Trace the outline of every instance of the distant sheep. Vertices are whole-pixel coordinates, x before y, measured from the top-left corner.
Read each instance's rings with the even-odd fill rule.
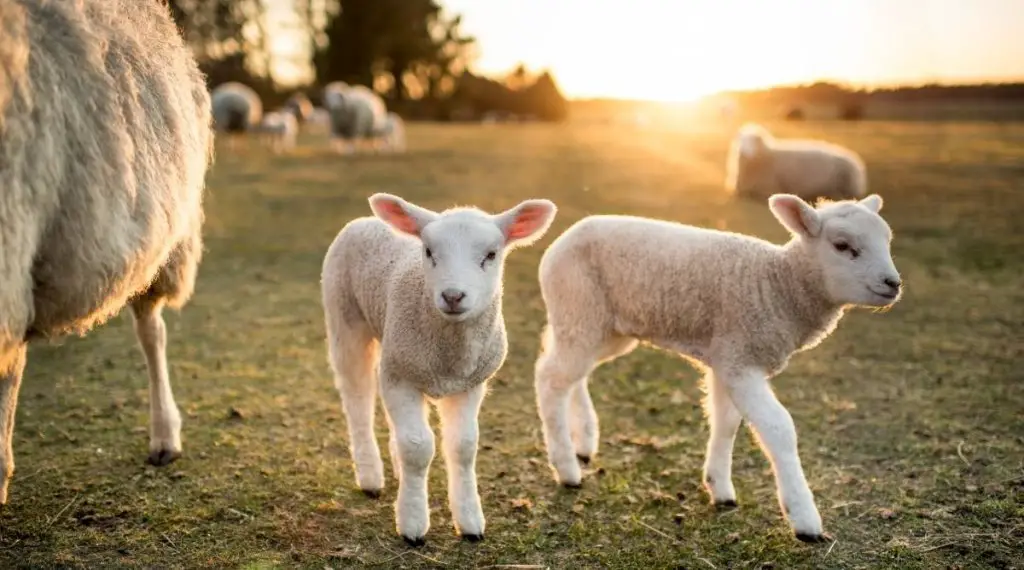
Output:
[[[214,126],[216,130],[228,136],[228,142],[231,147],[235,146],[236,136],[257,128],[261,123],[263,112],[262,103],[258,94],[251,88],[241,83],[235,82],[228,82],[220,85],[211,92]]]
[[[6,503],[8,484],[14,470],[12,438],[17,396],[30,341],[85,333],[131,304],[135,330],[148,367],[150,403],[149,463],[167,465],[181,454],[181,419],[169,383],[163,306],[182,307],[191,296],[202,253],[202,204],[206,171],[212,159],[211,105],[205,82],[189,50],[184,45],[164,3],[132,0],[78,0],[72,3],[43,0],[0,0],[0,189],[0,359],[0,505]]]
[[[258,131],[270,145],[274,152],[279,153],[294,149],[299,129],[297,117],[289,110],[281,110],[268,113],[264,116]]]
[[[384,150],[392,152],[404,152],[406,148],[405,143],[405,129],[404,122],[398,114],[393,112],[389,112],[381,129],[373,134],[376,140],[380,142],[380,145]]]
[[[485,394],[487,380],[501,367],[508,349],[502,309],[502,276],[506,255],[514,248],[530,244],[545,233],[557,210],[548,200],[528,200],[501,214],[491,215],[474,208],[457,208],[436,213],[390,195],[377,193],[368,199],[375,216],[351,220],[339,233],[325,255],[321,280],[329,356],[347,421],[350,448],[359,487],[369,496],[378,497],[384,485],[383,466],[374,433],[375,398],[380,391],[389,424],[392,466],[399,483],[396,507],[397,531],[410,545],[421,545],[430,526],[427,487],[428,469],[435,452],[434,436],[428,421],[428,401],[436,406],[440,416],[451,513],[457,531],[470,542],[483,538],[485,522],[477,489],[475,463],[478,441],[478,413]]]
[[[288,99],[284,106],[285,110],[293,115],[299,123],[303,123],[309,120],[314,108],[308,97],[303,93],[297,92]]]
[[[775,139],[763,126],[748,124],[742,127],[732,143],[727,160],[726,190],[733,194],[762,200],[775,193],[791,193],[808,200],[826,198],[835,200],[861,198],[867,193],[867,181],[864,163],[858,155],[850,150],[825,141],[797,139]]]
[[[769,379],[783,371],[793,353],[813,348],[832,332],[847,309],[854,306],[887,307],[896,303],[901,293],[901,281],[890,254],[891,231],[879,213],[883,201],[878,195],[812,207],[795,195],[773,195],[768,202],[772,213],[794,236],[783,247],[750,236],[631,216],[588,216],[575,224],[553,242],[540,261],[539,281],[549,323],[543,334],[543,350],[536,364],[536,394],[549,461],[562,485],[575,487],[581,484],[580,460],[587,464],[598,450],[598,419],[588,391],[588,377],[598,365],[631,352],[641,340],[680,354],[705,371],[706,409],[711,427],[703,479],[714,504],[735,505],[736,496],[731,479],[732,444],[742,418],[749,421],[776,474],[779,502],[800,541],[828,540],[797,454],[797,436],[791,416],[775,397]]]
[[[354,144],[361,142],[370,142],[386,128],[387,112],[383,99],[370,89],[360,85],[350,86],[341,82],[335,82],[325,87],[324,100],[325,106],[331,115],[331,138],[334,149],[343,154],[351,154],[354,150]]]

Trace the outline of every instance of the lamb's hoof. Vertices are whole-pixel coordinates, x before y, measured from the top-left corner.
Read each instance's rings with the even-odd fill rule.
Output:
[[[714,505],[716,509],[723,510],[729,510],[737,508],[738,504],[736,500],[733,500],[729,500],[719,501],[715,501]]]
[[[411,538],[402,534],[403,539],[408,546],[415,548],[421,547],[425,545],[425,537]]]
[[[181,457],[181,452],[164,449],[151,451],[146,462],[151,465],[158,467],[160,467],[168,465]]]
[[[574,483],[572,482],[564,482],[563,481],[562,486],[567,489],[574,489],[572,490],[581,489],[582,487],[582,481]]]
[[[810,534],[798,532],[795,535],[797,539],[803,542],[812,544],[819,543],[833,542],[835,540],[833,536],[828,533],[816,534]]]
[[[362,493],[367,497],[372,499],[376,499],[380,498],[382,491],[379,489],[361,489]]]
[[[476,543],[481,541],[485,538],[483,534],[464,534],[460,536],[462,539],[471,543]]]
[[[590,456],[582,455],[577,454],[577,458],[581,463],[585,465],[589,465],[591,461],[591,457]]]

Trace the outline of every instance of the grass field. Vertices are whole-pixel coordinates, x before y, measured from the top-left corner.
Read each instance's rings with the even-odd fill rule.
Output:
[[[741,508],[716,513],[699,486],[706,435],[696,371],[667,353],[644,349],[597,370],[591,388],[603,425],[601,450],[578,492],[556,487],[547,466],[534,401],[532,370],[544,317],[536,280],[537,259],[555,236],[585,214],[618,212],[661,217],[783,240],[787,236],[763,203],[727,201],[720,191],[729,132],[718,126],[695,126],[687,131],[616,131],[609,127],[529,125],[464,126],[409,125],[410,152],[401,156],[335,157],[317,137],[306,137],[294,155],[277,157],[254,146],[248,155],[221,150],[209,180],[205,258],[196,295],[184,312],[168,314],[172,384],[184,418],[184,457],[167,468],[147,467],[147,378],[127,312],[85,338],[33,348],[21,395],[14,444],[18,469],[0,525],[0,567],[461,568],[513,565],[562,568],[1024,568],[1024,289],[1024,126],[974,123],[821,123],[775,125],[778,134],[824,136],[859,150],[869,165],[872,188],[886,198],[883,213],[895,231],[894,256],[908,289],[901,303],[888,313],[853,312],[819,348],[798,356],[774,384],[797,424],[805,470],[834,546],[797,543],[778,509],[769,465],[746,431],[737,440],[734,475]],[[468,202],[494,211],[528,197],[549,197],[561,207],[554,226],[541,243],[510,255],[504,296],[511,351],[482,408],[478,476],[488,528],[484,543],[462,543],[451,529],[441,457],[431,468],[432,527],[425,548],[410,551],[393,530],[394,480],[376,502],[357,491],[347,451],[343,415],[326,360],[319,286],[321,259],[334,234],[350,219],[368,214],[367,195],[388,191],[435,209]],[[386,454],[386,427],[378,414],[379,439]]]

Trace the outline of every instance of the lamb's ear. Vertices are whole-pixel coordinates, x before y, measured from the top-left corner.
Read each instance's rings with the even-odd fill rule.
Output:
[[[774,194],[768,198],[769,207],[776,218],[793,234],[802,237],[817,237],[821,230],[821,220],[817,211],[798,196],[787,194]]]
[[[881,196],[877,194],[872,194],[859,201],[860,204],[871,210],[876,213],[880,211],[883,205],[883,201]]]
[[[557,209],[553,202],[543,199],[530,199],[522,202],[515,207],[493,217],[495,223],[503,233],[508,247],[530,245],[544,234],[553,222]]]
[[[397,196],[384,193],[376,193],[369,198],[369,203],[374,215],[398,231],[414,236],[419,238],[423,228],[438,217],[437,213],[410,203]]]

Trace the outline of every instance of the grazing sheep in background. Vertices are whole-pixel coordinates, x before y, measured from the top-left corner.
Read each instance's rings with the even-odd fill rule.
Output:
[[[387,111],[383,99],[370,89],[360,85],[349,86],[341,82],[336,82],[325,86],[324,103],[331,116],[331,144],[338,153],[347,154],[354,152],[354,143],[371,140],[386,127]]]
[[[404,122],[398,114],[393,112],[388,112],[383,126],[379,131],[374,133],[376,140],[380,142],[383,149],[392,152],[404,152],[406,148],[405,143],[405,131]]]
[[[775,193],[791,193],[808,200],[827,198],[834,200],[860,198],[867,193],[867,183],[864,163],[855,152],[825,141],[794,139],[776,139],[760,125],[748,124],[741,128],[731,145],[727,161],[726,190],[737,195],[763,199]]]
[[[73,3],[38,0],[0,0],[0,189],[0,390],[0,505],[6,503],[8,483],[14,472],[12,441],[18,390],[26,362],[28,341],[85,333],[131,304],[137,336],[148,367],[150,390],[149,463],[163,466],[181,455],[180,420],[168,377],[165,324],[161,312],[165,304],[179,309],[191,296],[202,251],[201,229],[204,179],[212,157],[211,105],[205,82],[163,4],[130,0],[79,0]]]
[[[773,195],[768,202],[773,215],[794,235],[783,247],[753,237],[646,218],[623,216],[587,216],[554,241],[540,261],[539,279],[549,321],[543,335],[543,351],[536,364],[536,392],[548,457],[559,481],[568,487],[581,485],[580,460],[587,464],[598,449],[598,421],[588,390],[588,376],[600,364],[631,352],[640,340],[681,354],[705,372],[706,409],[711,427],[704,472],[704,482],[715,504],[736,504],[731,475],[733,440],[743,417],[751,425],[773,467],[780,503],[799,539],[809,542],[827,539],[797,452],[797,436],[791,417],[773,393],[768,380],[782,371],[794,353],[814,347],[833,331],[844,312],[852,306],[887,307],[897,302],[902,283],[890,255],[891,229],[878,213],[883,203],[879,196],[812,207],[794,195]]]
[[[383,466],[374,433],[375,396],[379,388],[389,425],[392,466],[399,483],[396,507],[397,531],[410,545],[422,545],[430,524],[426,476],[435,451],[434,436],[428,421],[428,400],[437,407],[441,420],[443,452],[448,476],[449,503],[456,530],[470,542],[483,538],[485,522],[477,490],[475,463],[478,440],[478,414],[486,389],[486,381],[502,366],[508,348],[502,308],[502,280],[505,257],[513,248],[528,245],[543,235],[554,218],[556,206],[548,200],[529,200],[495,216],[473,208],[457,208],[436,213],[387,194],[375,194],[368,199],[375,216],[350,221],[338,234],[325,256],[322,273],[322,295],[330,359],[348,425],[349,443],[358,485],[368,496],[378,497],[384,485]]]
[[[279,153],[293,149],[295,146],[299,127],[297,118],[293,113],[287,110],[268,112],[264,117],[259,129],[264,138],[270,145],[274,152]]]
[[[285,110],[291,113],[296,118],[298,123],[303,123],[309,120],[314,108],[308,97],[303,93],[297,92],[288,99],[284,106]]]
[[[217,131],[227,135],[229,148],[234,148],[236,144],[236,137],[258,127],[261,123],[263,112],[262,103],[257,93],[249,87],[237,82],[228,82],[220,85],[212,91],[212,107],[214,126]]]

